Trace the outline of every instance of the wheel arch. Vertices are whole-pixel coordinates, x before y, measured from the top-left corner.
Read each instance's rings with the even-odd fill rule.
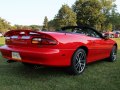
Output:
[[[116,46],[118,50],[118,46],[116,42],[113,46]]]
[[[72,64],[72,60],[75,53],[78,49],[82,49],[85,50],[87,57],[88,55],[88,51],[89,53],[88,47],[84,45],[80,46],[74,51],[74,52],[71,58],[71,62]]]
[[[89,52],[88,47],[84,46],[79,46],[76,50],[76,51],[81,48],[82,50],[83,48],[88,56],[88,50]]]
[[[74,52],[72,56],[71,61],[70,70],[74,70],[73,67],[74,67],[73,64],[74,63],[73,60],[74,56],[79,49],[83,49],[86,53],[86,57],[88,54],[88,48],[85,46],[79,46]],[[75,70],[73,74],[76,75],[77,73],[76,74]],[[85,63],[85,66],[86,66],[87,60]],[[84,68],[83,71],[81,73],[84,71],[85,67]]]

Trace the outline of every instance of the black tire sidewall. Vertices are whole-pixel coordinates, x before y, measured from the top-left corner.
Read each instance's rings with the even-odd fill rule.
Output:
[[[109,61],[112,62],[116,61],[116,58],[114,61],[112,57],[114,51],[115,53],[115,50],[117,55],[117,47],[115,46],[114,45],[110,54]]]
[[[71,69],[72,73],[70,74],[78,75],[84,72],[86,65],[86,53],[84,49],[79,49],[73,54],[71,62]],[[85,66],[82,72],[79,73],[76,69],[75,67],[75,63],[76,55],[80,52],[81,52],[85,54]]]

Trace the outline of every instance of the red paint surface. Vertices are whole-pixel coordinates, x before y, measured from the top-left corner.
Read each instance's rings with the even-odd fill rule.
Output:
[[[70,66],[71,64],[71,59],[74,53],[77,49],[81,47],[85,47],[88,49],[87,58],[87,63],[88,63],[102,59],[109,57],[111,51],[114,44],[116,44],[117,43],[110,39],[106,40],[102,38],[96,38],[80,34],[61,33],[55,32],[35,32],[33,33],[37,33],[34,35],[29,35],[29,31],[30,32],[34,32],[33,31],[28,30],[23,30],[19,31],[11,31],[5,34],[7,35],[4,36],[9,37],[16,35],[19,36],[17,39],[11,39],[8,41],[6,41],[6,45],[5,45],[1,47],[0,46],[0,50],[4,58],[6,58],[9,60],[14,60],[20,62],[26,62],[34,64],[46,65],[53,66]],[[56,45],[48,45],[34,44],[31,43],[34,37],[39,37],[49,38],[56,41]],[[18,52],[20,55],[22,59],[23,60],[18,60],[12,59],[12,55],[10,54],[13,52]],[[30,36],[30,39],[26,40],[21,39],[22,36]],[[19,32],[25,32],[25,34],[23,35],[19,35]]]

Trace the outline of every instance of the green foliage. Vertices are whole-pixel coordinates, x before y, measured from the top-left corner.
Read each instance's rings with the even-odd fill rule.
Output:
[[[9,30],[19,30],[23,29],[27,30],[31,29],[32,30],[41,30],[42,28],[42,26],[38,25],[28,25],[30,26],[24,25],[15,25],[11,26],[10,23],[5,20],[1,18],[0,19],[0,32],[4,33]]]
[[[43,24],[43,29],[41,30],[48,30],[48,20],[47,16],[45,16]]]
[[[102,13],[105,15],[109,15],[110,11],[114,6],[113,2],[116,0],[99,0],[100,4],[101,2],[102,8]]]
[[[61,9],[59,10],[57,16],[56,14],[55,18],[57,21],[59,25],[58,27],[69,26],[70,26],[74,25],[72,26],[76,25],[76,15],[68,5],[62,5]]]
[[[107,31],[112,31],[112,24],[110,23],[108,23],[107,27],[106,25]]]
[[[0,46],[5,44],[5,38],[4,37],[0,37]]]
[[[115,0],[77,0],[73,6],[74,7],[72,7],[75,12],[76,12],[77,16],[77,24],[80,25],[88,25],[93,27],[97,27],[95,28],[98,29],[102,31],[104,30],[106,31],[110,31],[114,28],[112,27],[116,27],[118,28],[120,24],[120,14],[116,12],[116,5],[114,3]]]
[[[19,28],[15,25],[13,26],[12,27],[11,25],[10,30],[15,30]]]
[[[11,26],[10,29],[13,30],[22,30],[20,29],[29,30],[41,30],[42,28],[42,26],[36,25],[28,25],[30,26],[22,25],[13,25],[15,26]]]
[[[54,19],[49,22],[49,27],[60,28],[66,26],[72,26],[76,25],[76,15],[68,5],[62,5],[62,6],[58,12],[58,13],[55,17]]]
[[[105,22],[103,22],[101,25],[102,25],[102,30],[105,30],[105,31],[112,31],[112,29],[114,29],[114,27],[115,27],[116,23],[118,23],[118,19],[117,18],[118,18],[118,15],[117,15],[118,13],[116,12],[116,5],[114,3],[115,0],[100,0],[102,6],[102,10],[101,10],[106,19]],[[111,29],[111,30],[110,30]]]
[[[3,33],[9,30],[10,26],[10,23],[8,22],[4,19],[0,18],[0,32],[4,32]]]
[[[120,25],[119,27],[120,23],[120,14],[118,12],[117,13],[115,9],[112,9],[112,11],[108,18],[109,21],[113,26],[114,31],[116,29],[120,29]]]
[[[48,29],[51,31],[55,31],[58,26],[57,20],[55,19],[51,20],[48,22]]]
[[[33,30],[41,30],[42,28],[42,26],[38,25],[30,25],[29,28]]]
[[[74,13],[75,11],[77,15],[77,24],[80,25],[88,25],[93,27],[97,24],[103,23],[105,20],[105,18],[101,11],[102,7],[100,2],[97,0],[77,0],[73,6]]]

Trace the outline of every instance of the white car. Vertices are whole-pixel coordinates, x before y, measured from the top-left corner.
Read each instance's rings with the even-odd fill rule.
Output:
[[[1,32],[0,35],[1,38],[3,36]]]

